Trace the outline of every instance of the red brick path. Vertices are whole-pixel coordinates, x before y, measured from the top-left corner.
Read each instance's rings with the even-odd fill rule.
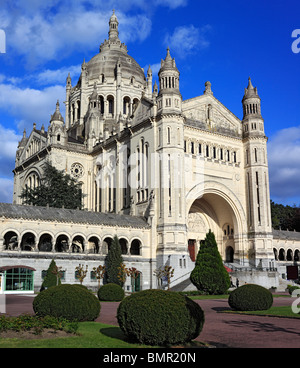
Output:
[[[197,301],[205,312],[205,323],[202,331],[197,340],[211,344],[217,347],[250,348],[300,348],[300,319],[279,318],[275,317],[248,316],[220,313],[217,312],[228,308],[227,300],[221,299],[216,299],[212,300],[203,300]],[[32,304],[33,296],[6,295],[6,299],[7,305],[6,310],[7,314],[14,316],[24,313],[33,313]],[[108,324],[117,325],[116,314],[119,303],[113,302],[103,302],[101,305],[101,312],[97,321]],[[286,305],[291,305],[294,299],[290,298],[274,298],[273,306]]]

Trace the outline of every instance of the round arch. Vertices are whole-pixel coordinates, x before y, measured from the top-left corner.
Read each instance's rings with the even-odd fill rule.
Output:
[[[59,233],[56,235],[54,243],[55,243],[54,247],[56,252],[67,252],[71,243],[71,238],[68,234],[61,232],[63,233]]]
[[[26,231],[23,232],[21,238],[20,249],[23,251],[31,251],[35,250],[36,243],[38,238],[35,232],[26,230],[28,231]]]
[[[39,185],[41,177],[42,176],[40,172],[37,168],[31,168],[26,174],[24,179],[23,181],[23,185],[24,189],[26,184],[29,188],[33,188],[33,189]]]
[[[44,252],[48,252],[52,251],[53,241],[53,236],[51,233],[43,232],[44,233],[40,235],[38,242],[38,250]]]
[[[107,255],[109,249],[113,240],[113,236],[111,235],[105,235],[107,236],[103,236],[102,245],[102,250],[101,250],[103,255]]]
[[[3,234],[3,242],[4,250],[16,250],[18,246],[20,239],[20,235],[18,231],[14,230],[7,229]]]
[[[121,247],[121,251],[122,255],[126,255],[128,254],[129,246],[129,242],[127,238],[123,236],[122,235],[119,239],[120,247]]]
[[[142,243],[140,239],[135,237],[135,238],[132,239],[130,243],[130,254],[133,255],[141,255],[142,245]]]
[[[239,259],[244,262],[247,257],[249,258],[246,248],[247,221],[245,211],[236,195],[225,185],[214,181],[205,181],[194,186],[186,195],[186,215],[189,220],[188,227],[188,238],[197,239],[197,243],[204,238],[209,229],[215,234],[221,255],[223,259],[227,259],[226,248],[231,247],[234,252],[234,257],[237,261]],[[226,236],[224,231],[226,229]],[[198,233],[198,239],[196,236]]]
[[[235,216],[235,222],[236,233],[242,234],[247,232],[247,227],[246,214],[243,207],[234,192],[233,192],[225,185],[215,181],[207,181],[196,184],[186,195],[186,204],[187,202],[186,210],[186,214],[188,215],[191,207],[195,201],[195,200],[200,199],[209,194],[218,196],[224,200],[229,205],[233,212]]]
[[[92,234],[87,237],[88,238],[87,247],[87,252],[90,253],[99,253],[100,249],[101,239],[98,235],[94,234]]]
[[[83,253],[85,249],[85,247],[86,237],[81,233],[77,233],[72,236],[71,247],[71,249],[73,253]]]

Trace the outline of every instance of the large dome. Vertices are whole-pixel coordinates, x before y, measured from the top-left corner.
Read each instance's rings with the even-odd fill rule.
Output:
[[[126,78],[130,79],[134,76],[135,81],[144,84],[146,78],[143,70],[133,58],[127,54],[127,46],[119,40],[118,25],[119,24],[114,11],[109,22],[109,39],[103,42],[100,47],[100,52],[86,64],[89,78],[93,79],[98,78],[102,75],[106,79],[115,78],[117,64],[120,64],[122,74],[122,78]]]
[[[86,64],[89,78],[92,79],[99,78],[102,74],[106,78],[115,78],[116,74],[116,67],[118,62],[121,66],[122,78],[130,78],[134,77],[137,82],[144,84],[145,80],[145,75],[143,70],[137,62],[130,56],[126,53],[122,51],[118,50],[114,48],[107,48],[96,55]]]

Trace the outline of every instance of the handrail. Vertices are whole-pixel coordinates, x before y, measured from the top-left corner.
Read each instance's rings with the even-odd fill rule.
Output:
[[[190,275],[191,272],[189,272],[185,274],[180,276],[179,277],[175,279],[170,281],[170,285],[174,282],[182,278],[183,277],[188,276],[186,275]]]
[[[224,266],[225,264],[226,266],[234,271],[263,271],[272,272],[277,271],[277,268],[275,267],[250,267],[242,266],[242,265],[239,267],[236,266],[231,263],[227,262],[224,262]]]

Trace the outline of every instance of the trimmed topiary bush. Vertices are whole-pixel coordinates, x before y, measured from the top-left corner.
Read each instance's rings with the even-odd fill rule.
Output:
[[[122,255],[121,248],[118,237],[114,235],[114,237],[108,251],[108,253],[105,259],[105,264],[106,270],[104,278],[105,282],[109,283],[113,283],[121,286],[121,288],[124,284],[124,282],[120,280],[119,275],[119,268],[123,263],[123,259]]]
[[[113,283],[108,283],[99,288],[98,293],[98,297],[100,301],[120,301],[124,299],[125,293],[121,286]]]
[[[214,233],[209,230],[204,241],[201,243],[199,251],[195,263],[195,267],[191,273],[190,278],[191,282],[197,287],[197,289],[205,293],[213,295],[223,294],[226,293],[230,286],[230,278],[223,264],[218,248],[215,238]]]
[[[56,286],[61,284],[61,281],[59,275],[54,274],[57,272],[57,266],[54,260],[52,260],[46,273],[46,275],[41,286],[41,287],[40,291],[44,291],[43,290],[53,286]]]
[[[192,300],[187,297],[171,291],[157,290],[146,290],[131,295],[123,300],[118,307],[117,316],[118,322],[120,327],[126,336],[132,340],[140,343],[152,345],[170,345],[188,342],[197,337],[203,328],[204,320],[204,313],[200,306]]]
[[[246,284],[232,291],[229,296],[228,301],[230,307],[235,310],[244,311],[267,310],[272,306],[273,302],[273,297],[271,292],[263,287],[258,285],[252,284]]]
[[[100,304],[98,299],[88,290],[78,285],[74,285],[64,284],[65,285],[53,286],[43,291],[34,298],[33,305],[34,312],[39,316],[46,316],[61,317],[71,321],[93,321],[99,316],[100,310]]]
[[[293,291],[299,289],[300,289],[300,287],[298,286],[288,285],[287,289],[288,289],[289,294],[292,295]]]

